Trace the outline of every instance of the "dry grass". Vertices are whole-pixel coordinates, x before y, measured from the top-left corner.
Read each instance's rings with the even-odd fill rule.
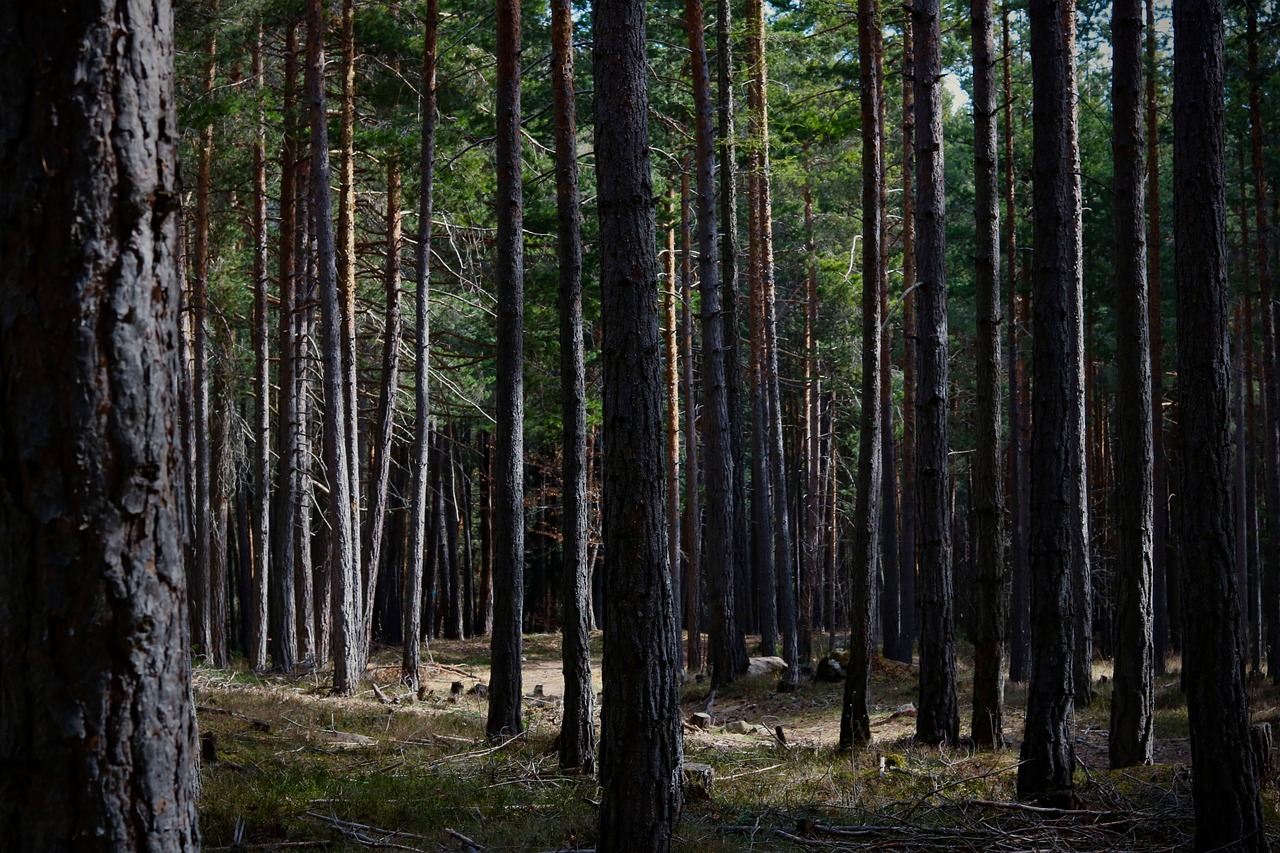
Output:
[[[429,690],[423,700],[397,685],[398,655],[390,650],[376,655],[369,673],[391,705],[371,687],[354,698],[331,697],[325,672],[289,678],[199,669],[195,681],[202,733],[214,738],[219,759],[203,768],[202,823],[206,849],[355,850],[371,849],[443,850],[550,851],[592,847],[598,790],[594,778],[560,773],[552,749],[560,721],[559,643],[553,635],[526,638],[525,690],[542,683],[545,697],[526,701],[527,736],[495,747],[484,740],[485,700],[471,694],[450,695],[451,682],[488,682],[487,649],[483,642],[436,643],[423,674]],[[1017,750],[983,753],[964,747],[929,748],[914,743],[915,668],[878,660],[873,675],[873,746],[853,754],[836,754],[842,685],[805,681],[795,693],[775,693],[776,675],[742,679],[714,697],[710,730],[685,727],[685,760],[712,765],[716,774],[710,798],[691,798],[679,829],[677,848],[686,851],[837,849],[929,850],[956,847],[993,853],[1016,849],[1149,850],[1176,848],[1189,842],[1191,809],[1185,739],[1186,713],[1174,674],[1158,680],[1157,766],[1113,773],[1105,770],[1109,685],[1100,680],[1097,701],[1076,714],[1079,806],[1070,812],[1035,812],[1013,804]],[[1280,688],[1252,686],[1255,718],[1280,720]],[[1021,734],[1024,690],[1011,683],[1006,734],[1016,742]],[[707,706],[707,684],[690,681],[683,700],[686,716]],[[962,730],[968,728],[970,673],[961,667]],[[753,724],[746,734],[729,734],[722,725],[738,718]],[[1267,791],[1267,812],[1276,831],[1276,792]],[[786,744],[773,734],[781,725]]]

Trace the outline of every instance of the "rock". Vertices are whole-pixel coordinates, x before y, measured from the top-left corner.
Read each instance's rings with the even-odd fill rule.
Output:
[[[705,800],[711,798],[714,779],[714,770],[710,765],[701,763],[685,763],[682,768],[684,793],[686,801],[695,800]]]
[[[703,712],[695,712],[690,719],[690,723],[695,727],[701,729],[707,729],[711,726],[712,718],[710,714]]]
[[[485,683],[477,683],[467,693],[483,698],[489,696],[489,689]]]
[[[749,734],[755,729],[751,724],[744,720],[739,719],[728,722],[725,727],[725,731],[736,734]]]
[[[750,658],[747,676],[759,676],[777,672],[781,672],[786,669],[786,665],[782,658],[775,656],[768,657],[756,657]]]
[[[532,695],[535,697],[542,697],[545,695],[544,690],[544,685],[540,684],[534,686],[533,693]]]

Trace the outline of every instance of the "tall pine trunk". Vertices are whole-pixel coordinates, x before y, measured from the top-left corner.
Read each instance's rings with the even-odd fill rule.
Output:
[[[253,572],[251,589],[244,590],[249,629],[247,655],[250,667],[258,672],[266,668],[269,627],[270,497],[270,372],[267,255],[266,134],[265,109],[259,105],[253,151],[253,175],[254,189],[253,212],[253,260],[254,292],[252,337],[255,358],[254,377],[254,427],[252,557]],[[259,18],[252,53],[252,71],[260,105],[265,85],[262,54],[263,40],[262,22]]]
[[[975,142],[974,146],[976,245],[976,344],[977,400],[973,494],[975,576],[977,581],[972,726],[973,741],[980,748],[1004,747],[1004,684],[1007,647],[1011,576],[1006,559],[1004,529],[1004,475],[1001,457],[1001,301],[1000,297],[997,135],[997,106],[994,37],[994,0],[971,0]]]
[[[1188,699],[1197,849],[1268,850],[1250,735],[1243,661],[1237,639],[1240,610],[1234,580],[1233,502],[1231,497],[1226,224],[1225,219],[1223,6],[1221,0],[1190,0],[1174,9],[1174,177],[1179,396],[1179,467],[1182,494],[1195,494],[1197,499],[1181,501],[1180,532],[1186,610],[1183,687]]]
[[[650,172],[644,10],[641,0],[599,0],[594,6],[597,181],[600,228],[604,401],[604,515],[606,626],[603,670],[606,701],[602,713],[601,786],[603,791],[597,849],[603,853],[641,849],[662,853],[668,850],[681,809],[682,735],[678,697],[679,647],[665,545],[665,481],[662,475],[662,394],[658,348],[656,225]]]
[[[520,90],[521,10],[519,0],[497,0],[498,63],[496,160],[497,166],[497,320],[496,445],[494,469],[494,623],[491,637],[492,669],[486,733],[492,740],[522,732],[521,701],[522,618],[524,593],[523,292],[523,199],[520,144],[521,108]]]
[[[564,710],[559,745],[560,767],[593,771],[596,757],[596,738],[593,720],[595,702],[589,649],[591,572],[588,558],[587,429],[582,301],[583,297],[579,181],[578,171],[572,10],[570,0],[554,0],[552,7],[553,87],[555,126],[558,232],[560,342],[561,352],[560,371],[563,427],[562,518],[564,564],[563,571],[563,642]]]
[[[1032,667],[1028,688],[1027,717],[1018,776],[1018,796],[1046,800],[1066,796],[1072,787],[1074,753],[1070,727],[1074,704],[1077,648],[1075,630],[1078,602],[1073,581],[1085,556],[1087,513],[1084,475],[1083,297],[1080,274],[1081,205],[1075,100],[1075,0],[1034,0],[1030,6],[1034,112],[1033,202],[1035,231],[1033,270],[1033,428],[1031,466],[1030,546]]]
[[[1151,383],[1144,217],[1146,207],[1142,99],[1142,0],[1116,0],[1113,12],[1113,145],[1116,255],[1117,401],[1116,419],[1119,430],[1116,503],[1119,538],[1115,584],[1116,600],[1114,671],[1109,748],[1111,767],[1116,768],[1148,763],[1152,760],[1154,705],[1154,670],[1152,628],[1152,516],[1153,512]]]
[[[941,28],[939,0],[913,0],[915,75],[916,172],[917,306],[918,387],[915,392],[918,426],[916,470],[920,537],[919,573],[920,663],[917,739],[929,743],[956,742],[959,728],[954,629],[952,563],[948,490],[949,431],[948,427],[947,296],[940,38]]]
[[[870,743],[870,679],[873,650],[872,612],[881,518],[879,503],[881,496],[882,395],[880,287],[882,280],[881,230],[883,226],[882,196],[880,189],[881,165],[881,114],[875,70],[880,61],[878,56],[880,19],[878,0],[860,0],[858,9],[859,75],[862,159],[862,363],[857,506],[854,531],[852,592],[850,604],[851,641],[842,708],[839,744],[841,750]]]

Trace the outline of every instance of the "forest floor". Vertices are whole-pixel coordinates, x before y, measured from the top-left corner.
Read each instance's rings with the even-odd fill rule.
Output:
[[[495,746],[484,739],[486,700],[471,688],[488,682],[488,640],[433,642],[424,671],[424,690],[416,697],[398,683],[398,648],[375,653],[365,691],[354,697],[330,697],[328,671],[290,677],[196,667],[195,693],[204,748],[218,756],[202,766],[201,819],[205,850],[269,850],[550,851],[591,849],[599,792],[594,777],[560,773],[554,752],[563,688],[558,635],[527,635],[524,647],[527,736]],[[775,693],[776,673],[741,679],[714,697],[711,727],[702,730],[687,722],[707,705],[708,684],[691,679],[683,692],[685,759],[714,768],[710,791],[692,790],[677,834],[677,851],[923,850],[1172,850],[1189,848],[1193,832],[1187,718],[1176,669],[1157,679],[1156,764],[1122,771],[1108,771],[1109,670],[1095,666],[1096,701],[1075,715],[1078,801],[1070,810],[1036,808],[1015,802],[1015,785],[1025,700],[1023,685],[1008,684],[1006,733],[1011,748],[987,754],[965,746],[935,748],[914,744],[916,668],[877,658],[873,675],[873,745],[852,755],[836,753],[843,684],[805,680],[795,693]],[[1256,683],[1249,688],[1254,721],[1280,722],[1280,690]],[[1273,845],[1280,837],[1280,792],[1270,779],[1264,790],[1264,808]],[[961,729],[968,731],[971,672],[960,664]],[[601,637],[592,638],[598,691]]]

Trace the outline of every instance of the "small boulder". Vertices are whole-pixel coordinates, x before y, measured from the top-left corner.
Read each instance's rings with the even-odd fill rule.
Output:
[[[484,698],[489,695],[489,689],[487,685],[483,683],[476,683],[468,692],[469,694]]]
[[[785,671],[786,664],[781,657],[773,656],[767,657],[756,657],[750,658],[747,676],[758,676]]]
[[[749,734],[755,729],[751,724],[744,720],[739,719],[728,722],[725,727],[725,731],[735,734]]]

